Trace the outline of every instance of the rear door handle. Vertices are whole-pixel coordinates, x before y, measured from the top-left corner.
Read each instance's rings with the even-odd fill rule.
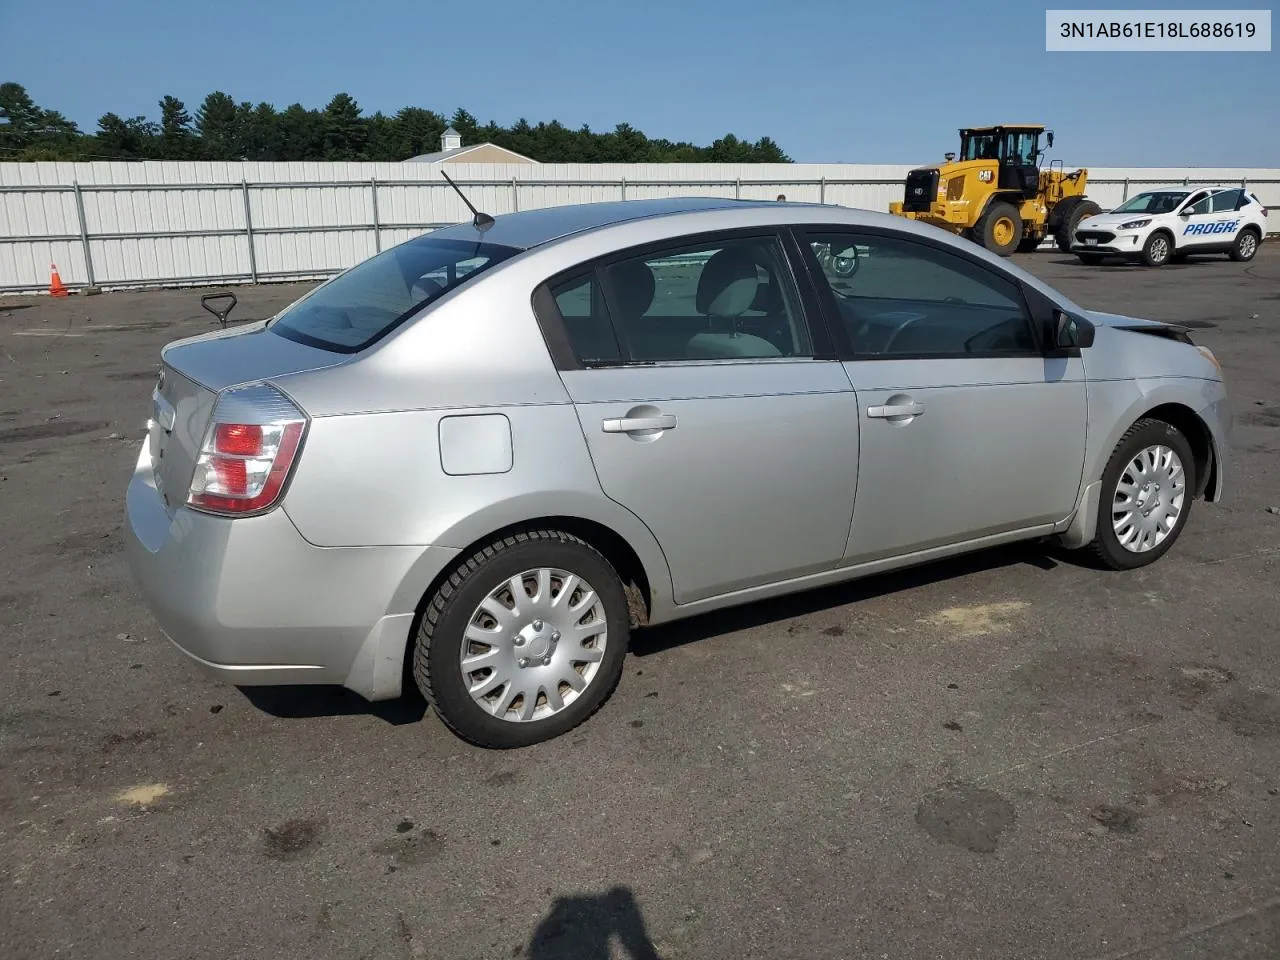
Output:
[[[895,418],[921,415],[924,411],[924,406],[916,401],[912,402],[868,407],[867,416],[871,418]]]
[[[659,416],[609,419],[602,420],[602,430],[607,433],[627,433],[656,430],[667,430],[676,428],[677,422],[675,415],[657,415]]]

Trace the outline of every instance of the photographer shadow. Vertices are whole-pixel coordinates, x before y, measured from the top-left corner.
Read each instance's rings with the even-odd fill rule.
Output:
[[[529,960],[611,960],[611,940],[616,938],[627,960],[661,960],[647,932],[641,911],[631,890],[624,887],[615,887],[605,894],[557,897],[548,914],[534,931],[525,957]]]

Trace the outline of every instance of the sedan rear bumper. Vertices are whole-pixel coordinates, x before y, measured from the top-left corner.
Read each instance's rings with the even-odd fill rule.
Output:
[[[404,653],[415,609],[429,582],[458,552],[449,548],[413,547],[319,548],[305,541],[280,508],[261,516],[227,519],[180,508],[170,515],[156,490],[149,451],[144,443],[126,495],[125,554],[132,573],[150,610],[169,639],[208,675],[237,686],[292,684],[341,684],[373,700],[399,695]]]

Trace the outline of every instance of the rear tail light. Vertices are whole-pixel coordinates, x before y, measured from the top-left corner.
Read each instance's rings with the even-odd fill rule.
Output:
[[[197,459],[187,500],[188,506],[201,511],[228,516],[240,516],[264,512],[275,505],[296,462],[307,423],[307,417],[280,391],[265,383],[225,391],[218,398]]]

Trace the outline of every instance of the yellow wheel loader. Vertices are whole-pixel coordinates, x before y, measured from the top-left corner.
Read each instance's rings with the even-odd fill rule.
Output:
[[[960,129],[960,155],[947,153],[943,164],[910,170],[905,180],[904,201],[890,204],[890,213],[925,222],[973,240],[999,256],[1034,250],[1051,234],[1062,251],[1068,252],[1072,235],[1079,220],[1102,212],[1098,204],[1086,198],[1087,169],[1065,172],[1058,160],[1046,168],[1039,138],[1045,134],[1048,149],[1053,146],[1053,133],[1040,125],[1006,124],[994,126]]]

